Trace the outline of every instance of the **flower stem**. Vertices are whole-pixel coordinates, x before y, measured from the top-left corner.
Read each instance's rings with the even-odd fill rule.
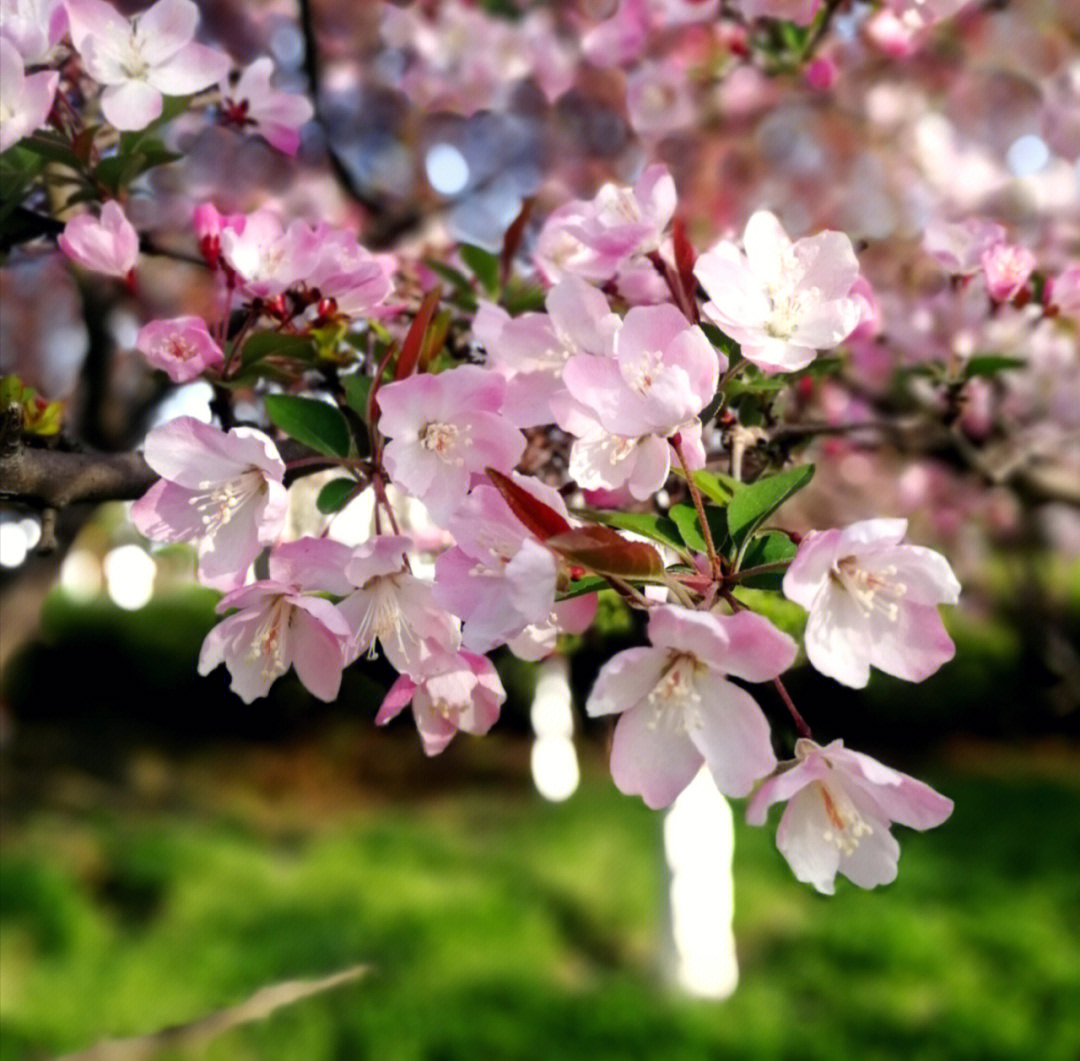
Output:
[[[707,552],[714,577],[719,578],[721,574],[721,563],[712,536],[710,527],[706,517],[701,493],[688,467],[682,447],[681,439],[675,434],[669,441],[678,458],[694,503],[698,519],[706,545]]]

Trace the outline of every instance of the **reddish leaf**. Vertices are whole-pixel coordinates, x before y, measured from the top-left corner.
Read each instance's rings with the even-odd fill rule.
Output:
[[[519,247],[531,214],[534,202],[534,198],[526,198],[517,217],[507,230],[505,234],[500,259],[500,276],[501,282],[504,286],[510,273],[514,257]]]
[[[673,222],[672,233],[676,266],[685,290],[689,293],[693,292],[695,285],[693,274],[696,261],[696,253],[687,236],[685,224],[682,218],[676,217]]]
[[[401,380],[411,375],[415,369],[424,345],[423,341],[441,296],[441,286],[437,286],[425,296],[405,338],[395,369],[394,376],[395,381]]]
[[[514,515],[526,528],[540,540],[545,542],[552,537],[565,534],[572,530],[568,521],[554,509],[542,502],[507,476],[493,468],[488,467],[485,472],[506,501]]]
[[[578,564],[598,574],[630,579],[659,578],[664,574],[664,562],[657,550],[646,543],[626,540],[609,527],[593,525],[575,528],[546,539],[545,544],[571,563]]]

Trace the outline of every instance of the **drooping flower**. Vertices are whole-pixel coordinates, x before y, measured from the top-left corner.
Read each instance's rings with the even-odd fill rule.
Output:
[[[387,659],[399,671],[406,674],[420,673],[427,658],[434,651],[455,652],[460,643],[460,633],[453,617],[436,604],[432,594],[432,584],[413,575],[406,567],[404,557],[412,547],[412,539],[399,535],[382,535],[371,538],[356,549],[343,570],[349,584],[348,596],[337,606],[350,626],[351,636],[346,653],[348,663],[366,652],[373,652],[377,640]]]
[[[797,649],[794,641],[760,616],[747,611],[728,616],[665,605],[652,610],[648,632],[653,647],[632,648],[617,654],[603,666],[585,707],[590,716],[623,712],[615,730],[611,760],[612,777],[620,791],[640,795],[650,808],[667,807],[690,782],[703,764],[707,765],[720,791],[729,796],[746,796],[755,781],[771,772],[776,762],[765,717],[750,694],[726,680],[728,675],[750,681],[765,681],[777,676],[793,663]]]
[[[223,118],[228,122],[243,127],[251,126],[275,148],[293,157],[296,153],[300,142],[299,129],[313,118],[314,107],[306,96],[274,89],[270,83],[274,67],[273,60],[263,56],[245,67],[233,85],[223,82],[221,86]]]
[[[0,36],[0,65],[4,71],[0,81],[0,152],[4,151],[31,133],[46,124],[59,81],[59,74],[55,71],[44,71],[26,76],[22,55],[5,36]]]
[[[148,433],[144,455],[151,468],[163,477],[131,508],[131,519],[144,536],[161,542],[197,541],[199,580],[217,589],[230,590],[240,584],[261,548],[276,542],[286,517],[287,497],[283,482],[285,467],[272,441],[259,430],[241,427],[226,432],[189,417],[179,417]]]
[[[193,41],[199,14],[197,5],[188,0],[161,0],[129,21],[104,0],[66,0],[72,38],[89,76],[106,87],[100,102],[105,119],[119,130],[140,130],[162,115],[163,95],[183,96],[198,92],[222,80],[231,64],[227,55]]]
[[[860,270],[849,238],[841,232],[827,231],[792,242],[773,213],[760,210],[750,217],[744,232],[742,251],[731,241],[722,241],[698,259],[694,271],[709,297],[703,312],[741,345],[743,356],[765,371],[795,371],[809,365],[818,351],[833,348],[852,332],[861,318],[861,305],[849,295]]]
[[[239,609],[216,625],[205,638],[199,658],[199,674],[206,675],[224,662],[232,677],[231,688],[247,703],[266,695],[273,682],[293,665],[302,683],[318,698],[331,703],[337,696],[345,663],[344,646],[351,633],[343,616],[331,602],[316,594],[327,589],[340,589],[340,573],[327,584],[326,573],[340,570],[350,550],[339,543],[324,539],[307,538],[278,546],[269,556],[270,579],[237,588],[224,596],[216,608],[219,613]]]
[[[218,369],[225,359],[222,350],[210,335],[204,320],[199,317],[185,316],[170,320],[151,321],[141,329],[136,338],[136,346],[152,365],[165,371],[174,382],[181,383],[195,379],[207,369]]]
[[[905,519],[876,519],[855,523],[846,528],[811,532],[803,540],[782,582],[785,595],[809,611],[805,637],[807,655],[814,668],[848,686],[866,686],[871,666],[909,681],[922,681],[951,658],[955,650],[936,608],[939,603],[955,604],[961,588],[946,559],[932,549],[900,544],[908,527]]]
[[[387,470],[396,483],[423,502],[437,523],[445,525],[465,497],[473,474],[482,474],[488,466],[509,474],[524,452],[525,438],[501,413],[507,383],[501,375],[469,364],[436,374],[425,373],[383,386],[378,392],[379,430],[390,439],[383,453]]]
[[[452,652],[437,651],[429,657],[422,672],[414,678],[403,674],[391,686],[375,718],[376,725],[384,725],[399,714],[410,702],[425,753],[431,757],[444,750],[459,729],[478,736],[485,734],[497,720],[505,692],[495,668],[487,658],[467,652]]]
[[[889,831],[893,821],[922,831],[939,825],[952,813],[953,803],[923,783],[882,764],[867,755],[844,748],[841,739],[822,747],[806,738],[796,741],[796,763],[762,783],[749,801],[746,820],[753,825],[765,824],[768,807],[779,801],[789,801],[778,827],[777,844],[798,880],[812,884],[820,893],[833,894],[836,874],[841,873],[862,888],[872,888],[896,879],[899,846]]]
[[[70,219],[58,239],[58,246],[70,259],[88,269],[123,279],[131,273],[137,263],[139,250],[139,234],[128,220],[119,204],[114,200],[109,200],[102,207],[100,220],[89,213],[81,213]]]

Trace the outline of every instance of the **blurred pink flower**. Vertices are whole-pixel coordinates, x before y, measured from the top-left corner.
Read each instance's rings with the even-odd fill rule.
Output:
[[[980,261],[985,277],[988,293],[993,300],[999,302],[1007,302],[1016,296],[1027,281],[1036,264],[1035,256],[1030,250],[1022,246],[1000,243],[983,250]]]
[[[803,25],[809,25],[822,4],[822,0],[737,0],[736,5],[749,20],[764,17],[794,22]]]
[[[808,657],[814,668],[848,686],[865,687],[871,666],[909,681],[922,681],[954,656],[955,647],[944,628],[936,605],[956,603],[961,588],[946,559],[932,549],[900,544],[908,528],[906,519],[873,519],[852,524],[842,530],[813,531],[804,538],[782,581],[784,594],[810,612],[804,640]]]
[[[7,39],[28,65],[47,62],[51,51],[60,41],[69,26],[63,0],[0,0],[0,36]],[[10,70],[9,61],[5,58],[3,64],[6,73]]]
[[[893,821],[922,831],[939,825],[952,813],[953,803],[923,783],[883,765],[867,755],[844,748],[840,739],[823,748],[806,738],[796,741],[796,763],[765,781],[752,796],[747,807],[747,821],[753,825],[764,825],[768,807],[779,801],[789,801],[778,827],[777,844],[798,880],[812,884],[820,893],[833,894],[838,871],[862,888],[872,888],[896,878],[899,846],[889,831]]]
[[[140,130],[162,115],[163,95],[186,96],[207,88],[224,78],[231,61],[226,54],[193,42],[199,15],[198,7],[189,0],[161,0],[129,21],[104,0],[66,0],[72,38],[88,75],[106,87],[101,99],[102,113],[112,125],[121,130]]]
[[[14,45],[4,36],[0,36],[0,66],[4,70],[0,81],[0,153],[47,123],[60,75],[54,71],[44,71],[26,76],[22,57]]]
[[[978,271],[984,254],[994,246],[1005,243],[1006,233],[1002,225],[977,217],[972,217],[958,223],[951,223],[936,219],[928,222],[923,235],[923,248],[954,275],[967,275]]]
[[[776,763],[764,714],[749,694],[725,679],[729,675],[755,683],[776,677],[795,661],[796,643],[758,614],[743,612],[728,616],[665,605],[652,610],[648,629],[652,647],[633,648],[614,655],[602,668],[585,707],[591,716],[622,712],[614,734],[611,759],[612,777],[620,791],[640,795],[652,809],[668,806],[706,763],[720,791],[729,796],[745,796],[755,781],[772,771]]]
[[[306,96],[277,90],[270,85],[274,67],[273,60],[262,56],[243,69],[234,85],[222,82],[221,87],[223,116],[226,121],[242,127],[251,126],[275,148],[293,157],[296,153],[300,142],[300,128],[314,117],[314,107]]]
[[[199,317],[185,316],[171,320],[161,320],[150,322],[141,329],[136,338],[136,346],[152,365],[165,371],[174,382],[181,383],[190,381],[200,376],[206,369],[219,369],[225,360],[221,348],[210,335],[204,320]]]
[[[90,270],[125,279],[135,268],[139,251],[139,236],[116,200],[109,200],[102,207],[100,220],[89,213],[81,213],[70,219],[58,239],[59,248],[73,261]]]

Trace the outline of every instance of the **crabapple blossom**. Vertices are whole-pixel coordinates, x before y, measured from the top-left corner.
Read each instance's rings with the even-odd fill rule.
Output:
[[[105,87],[100,104],[106,120],[119,130],[141,130],[162,114],[163,95],[186,96],[205,89],[223,79],[231,63],[227,55],[193,41],[200,12],[192,0],[161,0],[129,21],[103,0],[66,0],[72,38],[88,74]]]
[[[274,67],[273,60],[263,56],[245,67],[233,85],[223,82],[220,88],[223,99],[222,107],[224,120],[242,127],[251,126],[275,148],[293,157],[299,148],[301,127],[313,118],[314,107],[306,96],[281,91],[271,87],[271,77]]]
[[[784,594],[809,611],[805,640],[808,658],[816,669],[849,687],[866,686],[871,666],[909,681],[922,681],[953,657],[955,649],[938,613],[937,604],[956,604],[961,587],[945,558],[928,548],[900,544],[908,528],[906,519],[876,519],[853,523],[846,528],[810,532],[803,540],[783,579]]]
[[[575,437],[570,459],[570,473],[582,487],[614,489],[626,483],[635,497],[645,500],[666,482],[670,468],[670,450],[666,439],[678,431],[690,463],[701,468],[705,456],[700,450],[700,425],[696,417],[715,394],[720,370],[726,367],[726,358],[716,352],[699,328],[693,326],[671,305],[631,308],[616,335],[614,357],[573,356],[562,373],[567,389],[552,398],[552,409],[559,427]]]
[[[0,0],[0,36],[10,41],[25,63],[32,64],[46,62],[52,49],[58,44],[66,31],[68,24],[66,11],[62,0]],[[5,57],[3,64],[6,76],[11,77],[9,62]]]
[[[314,594],[326,589],[325,569],[338,570],[350,550],[331,540],[308,538],[280,545],[269,556],[270,579],[237,588],[226,594],[217,606],[218,613],[239,609],[216,625],[205,638],[199,657],[199,673],[205,675],[224,662],[232,677],[231,688],[247,703],[266,695],[272,683],[293,665],[301,681],[315,697],[330,702],[337,698],[345,660],[343,647],[351,634],[347,621],[330,601]]]
[[[1006,231],[1000,224],[977,217],[971,217],[962,222],[950,223],[936,219],[927,224],[922,240],[924,249],[951,273],[955,275],[965,275],[975,273],[980,269],[983,255],[993,247],[1006,242]]]
[[[419,673],[427,657],[435,650],[453,652],[458,648],[460,637],[456,620],[434,602],[431,583],[417,578],[406,567],[404,557],[413,545],[411,538],[399,535],[380,535],[372,538],[358,547],[344,567],[344,574],[349,583],[348,594],[338,607],[350,626],[351,636],[346,651],[347,662],[351,662],[365,652],[373,653],[376,640],[389,661],[398,671],[408,674]]]
[[[463,645],[474,652],[486,652],[520,634],[530,625],[546,621],[554,607],[558,563],[553,554],[530,535],[495,488],[481,483],[470,493],[447,526],[458,544],[436,558],[434,599],[464,620]],[[532,479],[513,473],[514,482],[564,517],[567,509],[557,491]]]
[[[459,730],[476,735],[484,735],[497,720],[500,708],[505,699],[505,692],[495,668],[486,657],[463,651],[449,652],[440,649],[430,654],[421,673],[414,676],[400,675],[389,690],[375,718],[376,725],[384,725],[399,714],[410,702],[425,753],[430,756],[441,753]]]
[[[1007,302],[1016,296],[1027,281],[1036,264],[1035,256],[1030,250],[1022,246],[1001,243],[990,247],[983,252],[980,259],[990,297],[996,302]]]
[[[698,259],[694,271],[710,300],[704,307],[704,313],[742,346],[742,355],[766,372],[794,371],[810,365],[818,350],[834,348],[856,328],[862,315],[860,303],[849,294],[860,272],[850,239],[841,232],[827,231],[792,242],[773,213],[760,210],[751,216],[744,231],[742,251],[731,241],[722,241]]]
[[[136,338],[136,346],[152,365],[165,371],[173,382],[182,383],[196,379],[206,371],[219,369],[225,360],[222,350],[210,335],[204,320],[199,317],[185,316],[170,320],[151,321],[141,329]]]
[[[517,427],[529,427],[552,422],[551,401],[555,394],[564,390],[563,370],[569,358],[576,353],[606,356],[613,352],[615,334],[621,323],[619,317],[612,312],[606,298],[599,290],[578,277],[567,275],[547,293],[545,303],[546,313],[525,313],[513,318],[502,308],[490,302],[480,302],[473,324],[473,333],[486,350],[488,366],[507,378],[507,391],[503,412]]]
[[[71,260],[90,270],[125,279],[134,269],[138,258],[139,248],[139,236],[116,200],[109,200],[102,207],[100,220],[89,213],[81,213],[70,219],[57,240],[59,247]]]
[[[0,82],[0,152],[5,151],[20,140],[46,124],[59,81],[59,74],[53,70],[26,75],[22,56],[6,36],[0,36],[0,65],[4,71]]]
[[[753,682],[774,679],[795,660],[797,644],[759,615],[744,611],[726,616],[664,604],[651,612],[648,631],[652,646],[629,649],[617,654],[602,667],[585,708],[591,716],[622,712],[612,745],[611,768],[616,787],[629,794],[638,794],[654,809],[669,805],[706,763],[720,791],[730,796],[746,796],[755,781],[771,772],[776,763],[764,714],[749,693],[726,680],[728,675]]]
[[[385,465],[393,481],[423,502],[435,521],[445,525],[466,496],[472,474],[482,474],[488,466],[507,473],[516,465],[525,448],[525,437],[500,413],[507,388],[504,377],[476,366],[466,365],[434,375],[427,372],[383,386],[378,392],[379,430],[390,439],[384,450]]]
[[[922,831],[939,825],[952,813],[953,803],[923,783],[882,764],[867,755],[844,748],[841,739],[822,747],[805,737],[796,741],[795,763],[763,782],[748,802],[747,821],[754,826],[765,824],[768,807],[779,801],[788,801],[778,827],[777,844],[798,880],[812,884],[820,893],[833,894],[836,874],[841,873],[858,886],[869,889],[892,881],[896,877],[899,846],[889,831],[893,821]]]
[[[632,188],[611,183],[603,185],[592,201],[574,200],[555,210],[548,218],[538,235],[534,258],[541,273],[552,282],[569,273],[600,283],[613,278],[620,269],[634,258],[658,249],[662,234],[674,213],[677,200],[674,180],[664,165],[654,165],[647,168]]]
[[[148,433],[145,446],[145,460],[162,478],[131,507],[131,520],[146,537],[164,542],[197,541],[199,580],[220,590],[231,590],[239,584],[262,547],[276,543],[286,516],[287,496],[283,481],[285,467],[271,439],[260,431],[242,426],[226,432],[190,417],[179,417]]]
[[[1080,318],[1080,264],[1073,264],[1048,281],[1046,297],[1048,302],[1056,307],[1060,312],[1073,317]]]
[[[582,634],[589,628],[595,616],[598,602],[596,594],[586,594],[555,602],[549,614],[541,621],[532,623],[519,633],[507,641],[507,646],[514,655],[527,661],[536,661],[546,658],[556,651],[559,634]]]

